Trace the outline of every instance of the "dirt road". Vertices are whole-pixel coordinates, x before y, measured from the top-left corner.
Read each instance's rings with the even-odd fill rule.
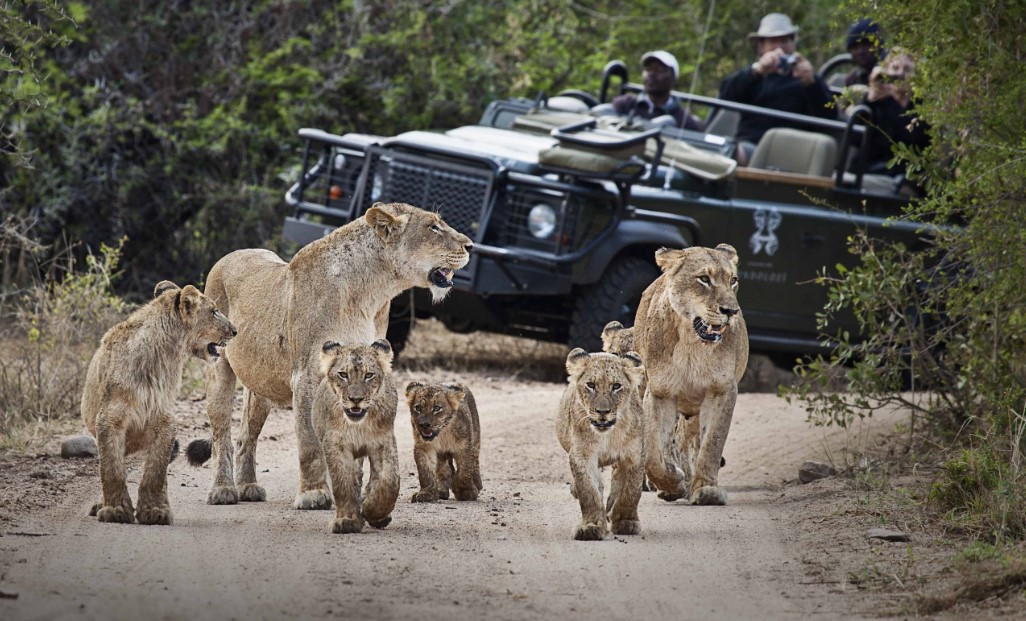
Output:
[[[85,515],[100,490],[94,462],[66,484],[59,502],[20,517],[0,539],[0,616],[6,619],[357,619],[757,619],[857,619],[839,596],[803,577],[795,529],[798,505],[780,501],[783,480],[794,479],[800,461],[824,456],[826,442],[844,442],[806,425],[802,411],[769,394],[740,395],[720,477],[730,495],[727,507],[692,507],[679,502],[668,504],[646,492],[640,504],[643,535],[589,543],[570,540],[580,512],[568,489],[569,467],[553,431],[554,412],[563,387],[553,383],[492,381],[483,376],[462,378],[474,392],[481,412],[483,493],[479,501],[412,505],[407,499],[417,489],[408,411],[401,402],[396,428],[404,487],[390,527],[354,535],[330,535],[331,511],[300,512],[290,508],[298,469],[290,412],[272,412],[258,447],[258,477],[267,490],[267,502],[214,507],[204,504],[211,476],[208,468],[194,469],[179,458],[169,469],[169,491],[175,522],[171,527],[102,524]],[[202,404],[184,401],[179,436],[184,440],[204,436]],[[893,421],[877,418],[878,426],[893,428]],[[137,463],[130,478],[136,484],[141,470]]]

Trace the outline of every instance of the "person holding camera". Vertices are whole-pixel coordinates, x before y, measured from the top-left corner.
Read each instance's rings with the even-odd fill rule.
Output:
[[[905,162],[893,162],[893,146],[898,143],[907,145],[921,151],[929,145],[928,127],[916,114],[909,81],[914,76],[916,64],[913,56],[908,50],[896,47],[891,50],[882,62],[870,72],[869,87],[865,102],[872,112],[872,125],[866,139],[866,172],[896,176],[905,174]]]
[[[731,74],[721,82],[719,98],[793,113],[831,119],[837,118],[832,95],[824,81],[816,75],[810,62],[796,51],[798,29],[786,14],[771,13],[762,18],[757,32],[748,34],[749,41],[754,43],[759,59],[749,67]],[[797,127],[794,123],[752,114],[742,114],[736,136],[738,147],[736,158],[740,165],[747,165],[758,142],[769,128],[784,126]]]
[[[664,50],[656,50],[644,54],[641,58],[642,76],[645,92],[640,95],[629,93],[615,97],[611,102],[614,110],[619,114],[633,118],[652,120],[662,117],[673,121],[674,126],[701,132],[702,124],[695,116],[689,113],[678,97],[672,94],[679,71],[679,65],[674,55]]]

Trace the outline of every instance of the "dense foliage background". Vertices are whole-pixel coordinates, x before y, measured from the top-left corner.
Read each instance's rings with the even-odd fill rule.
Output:
[[[15,2],[6,11],[5,29],[23,22],[65,39],[30,38],[18,41],[25,71],[0,74],[0,111],[5,137],[31,165],[20,167],[9,149],[0,164],[0,206],[4,212],[28,219],[34,237],[57,255],[69,242],[81,242],[77,254],[126,238],[122,253],[123,277],[114,283],[122,295],[143,296],[161,279],[199,283],[217,258],[236,248],[260,246],[278,249],[286,188],[296,175],[299,127],[386,134],[414,128],[449,127],[477,120],[490,99],[578,88],[597,92],[602,68],[610,59],[623,58],[634,71],[641,54],[656,46],[675,52],[683,68],[678,88],[690,90],[709,14],[709,1],[577,2],[569,1],[261,0],[249,2],[143,0],[131,2]],[[818,63],[842,50],[845,26],[829,1],[768,3],[715,1],[695,90],[714,95],[720,78],[752,60],[746,37],[766,11],[787,10],[801,29],[801,48]],[[31,91],[32,102],[11,95]]]

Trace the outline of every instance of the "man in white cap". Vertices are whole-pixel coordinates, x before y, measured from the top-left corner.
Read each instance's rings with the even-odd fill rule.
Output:
[[[752,105],[823,118],[836,119],[838,114],[832,104],[833,98],[825,82],[814,73],[811,63],[796,51],[798,29],[787,15],[772,12],[761,19],[758,31],[749,34],[748,39],[755,44],[759,59],[749,67],[733,73],[721,82],[719,98]],[[737,157],[739,164],[746,165],[754,151],[755,146],[769,128],[783,126],[801,127],[781,120],[750,114],[743,114],[737,131],[738,149]]]
[[[643,80],[645,92],[639,95],[625,94],[614,98],[611,103],[618,114],[649,120],[668,115],[674,119],[676,126],[699,131],[702,125],[693,115],[687,114],[679,99],[671,93],[679,72],[678,62],[672,54],[663,50],[656,50],[644,54],[641,59]]]

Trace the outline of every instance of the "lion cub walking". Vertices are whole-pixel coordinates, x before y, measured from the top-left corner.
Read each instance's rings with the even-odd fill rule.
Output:
[[[217,358],[228,340],[237,334],[236,328],[215,306],[213,302],[191,285],[181,288],[169,281],[162,281],[155,287],[153,300],[107,331],[92,358],[86,374],[81,401],[81,413],[88,429],[97,441],[103,500],[89,511],[102,522],[157,524],[171,525],[172,517],[167,496],[166,476],[174,441],[173,407],[179,391],[184,364],[190,355],[205,360]],[[143,474],[138,490],[138,506],[134,511],[126,482],[125,455],[148,448]]]
[[[566,362],[569,379],[560,403],[556,426],[559,441],[568,454],[573,480],[572,492],[580,503],[582,518],[574,533],[575,540],[602,540],[610,529],[607,525],[607,510],[612,532],[621,535],[638,535],[641,529],[637,509],[640,500],[645,461],[643,446],[642,405],[637,388],[644,380],[644,368],[637,354],[629,352],[622,356],[608,353],[587,353],[580,347],[570,352]],[[601,469],[613,465],[611,488],[607,504],[603,505]]]
[[[480,443],[480,426],[478,413],[473,395],[467,387],[458,383],[427,384],[413,380],[407,385],[405,393],[410,409],[415,444],[414,453],[421,489],[412,495],[411,502],[433,502],[439,499],[448,500],[450,488],[457,500],[476,500],[483,487],[479,467]]]
[[[389,524],[399,491],[398,456],[394,428],[398,397],[391,375],[392,349],[387,340],[381,339],[369,345],[342,345],[332,341],[324,343],[321,353],[321,367],[324,377],[317,388],[312,409],[312,421],[331,480],[331,487],[336,507],[336,516],[332,523],[332,532],[338,534],[362,532],[365,521],[375,528],[383,528]],[[361,489],[363,476],[362,462],[365,456],[370,463],[370,476],[362,498]]]

